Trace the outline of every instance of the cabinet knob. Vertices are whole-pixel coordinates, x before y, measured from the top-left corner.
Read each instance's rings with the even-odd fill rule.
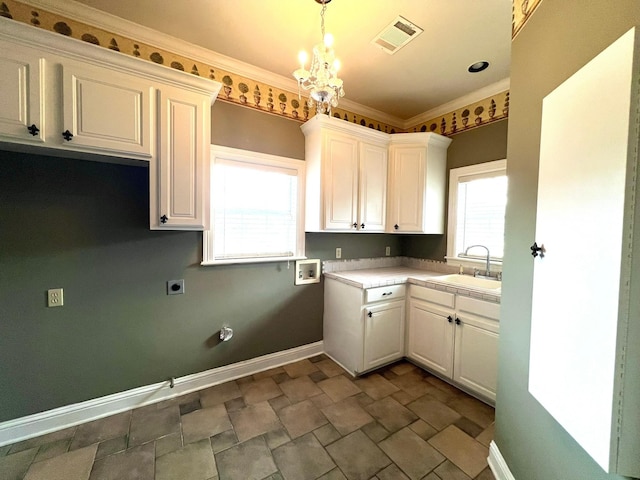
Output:
[[[162,215],[160,218],[160,220],[162,224],[166,224],[168,220],[168,217],[166,215]]]
[[[538,256],[539,255],[542,259],[544,256],[544,245],[538,246],[536,241],[530,248],[531,252],[531,254],[534,258]]]
[[[39,130],[35,124],[30,125],[32,126],[27,127],[28,130],[31,135],[36,136],[37,136],[40,130]]]
[[[368,312],[368,317],[372,318],[371,317],[373,316],[371,311]]]
[[[67,141],[69,141],[72,139],[73,135],[69,130],[67,130],[62,133],[63,138]]]
[[[358,224],[357,226],[357,222],[355,222],[352,224],[353,228],[357,228]]]
[[[364,229],[365,228],[365,224],[363,223],[360,225],[361,229]]]
[[[453,321],[453,319],[451,315],[450,315],[448,316],[447,317],[448,323],[452,323]]]
[[[459,318],[456,318],[455,321],[456,325],[460,325],[462,323]]]
[[[398,224],[395,224],[394,227],[395,230],[398,230],[399,228]]]

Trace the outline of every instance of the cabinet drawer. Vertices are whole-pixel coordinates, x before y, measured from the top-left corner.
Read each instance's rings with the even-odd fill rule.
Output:
[[[437,304],[449,308],[453,308],[455,303],[455,295],[451,293],[441,291],[423,287],[412,286],[411,291],[411,296],[423,300]]]
[[[496,320],[499,320],[500,314],[500,304],[480,300],[468,297],[458,296],[457,305],[457,310],[460,311],[482,316]]]
[[[365,303],[369,303],[376,302],[383,300],[392,300],[404,298],[406,293],[406,289],[405,285],[390,285],[390,286],[371,288],[365,290]]]

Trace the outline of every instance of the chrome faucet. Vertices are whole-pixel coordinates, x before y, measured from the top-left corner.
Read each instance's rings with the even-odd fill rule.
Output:
[[[464,255],[468,255],[468,252],[471,248],[480,247],[485,249],[487,253],[486,258],[486,276],[489,277],[490,275],[490,253],[488,247],[487,247],[483,245],[474,245],[467,247],[464,253]],[[477,276],[477,271],[474,271],[474,276]]]

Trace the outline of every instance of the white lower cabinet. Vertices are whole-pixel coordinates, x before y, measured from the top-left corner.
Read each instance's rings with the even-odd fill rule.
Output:
[[[406,287],[402,285],[364,289],[343,283],[334,279],[326,278],[325,283],[323,335],[325,352],[354,376],[404,357],[405,294]]]
[[[407,321],[407,357],[424,367],[491,402],[495,401],[497,381],[497,365],[500,304],[412,285],[410,289],[409,310]]]

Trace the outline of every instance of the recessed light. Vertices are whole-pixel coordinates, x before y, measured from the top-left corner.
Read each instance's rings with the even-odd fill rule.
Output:
[[[472,73],[476,73],[480,72],[484,70],[489,67],[489,62],[485,61],[480,61],[474,63],[468,67],[468,72]]]

